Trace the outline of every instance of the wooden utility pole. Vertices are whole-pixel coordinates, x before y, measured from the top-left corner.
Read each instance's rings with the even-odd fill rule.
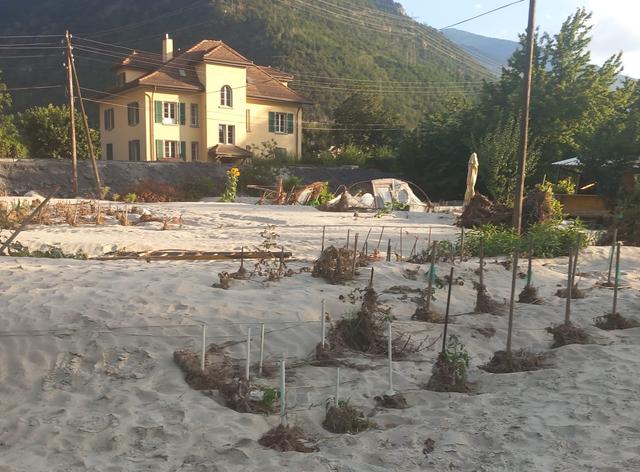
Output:
[[[66,66],[67,72],[67,85],[69,101],[70,125],[71,148],[72,168],[72,191],[74,196],[78,196],[78,183],[77,160],[77,149],[75,125],[75,108],[74,99],[73,76],[73,66],[72,51],[69,31],[65,31],[65,37],[67,53],[67,62]]]
[[[102,199],[102,187],[94,149],[87,117],[84,106],[79,80],[72,53],[71,54],[71,63],[73,76],[75,80],[75,84],[82,116],[85,133],[93,170],[96,188],[96,199]],[[72,50],[70,43],[71,36],[69,33],[67,40],[69,43],[69,50]]]
[[[523,85],[523,91],[520,130],[520,138],[518,152],[518,170],[513,220],[513,225],[518,235],[521,231],[522,221],[522,212],[524,193],[524,189],[526,166],[526,159],[528,144],[529,114],[530,110],[531,92],[532,69],[535,35],[535,14],[536,0],[530,0],[529,7],[529,11],[526,48],[526,64]]]

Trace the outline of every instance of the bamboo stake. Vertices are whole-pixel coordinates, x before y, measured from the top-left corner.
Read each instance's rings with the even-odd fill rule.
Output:
[[[202,326],[202,330],[201,355],[201,371],[203,371],[204,373],[205,367],[206,345],[206,326],[204,323]]]
[[[569,251],[568,276],[566,299],[565,312],[565,324],[569,325],[570,321],[571,300],[572,290],[572,284],[573,262],[573,248],[570,248]]]
[[[323,299],[321,303],[321,346],[324,350],[325,347],[326,331],[326,319],[325,312],[326,314],[325,304],[325,300]]]
[[[528,254],[527,277],[526,287],[528,288],[531,286],[532,280],[532,267],[533,247],[533,243],[531,235],[529,238],[528,250]]]
[[[286,395],[285,372],[285,359],[283,354],[283,358],[280,365],[280,421],[281,425],[286,426],[287,421],[286,420]]]
[[[372,266],[371,268],[369,284],[369,288],[373,288],[374,269]]]
[[[261,378],[263,371],[264,352],[265,330],[265,325],[263,322],[261,325],[260,346],[259,370],[259,375]]]
[[[435,265],[437,246],[437,242],[434,241],[432,246],[430,266],[428,281],[428,293],[426,303],[426,311],[430,313],[430,306],[432,295],[433,287],[433,283],[435,276]]]
[[[355,278],[355,274],[358,257],[358,250],[357,252],[359,235],[357,232],[354,239],[354,252],[351,271],[351,276]]]
[[[464,256],[464,252],[465,234],[464,227],[462,227],[461,230],[460,250],[460,261],[462,264]]]
[[[512,331],[513,325],[514,303],[515,297],[516,283],[518,268],[518,254],[516,251],[513,255],[513,260],[512,264],[513,266],[511,288],[509,308],[508,330],[507,335],[507,342],[506,349],[507,361],[509,368],[511,368],[512,360]]]
[[[386,393],[388,396],[392,396],[396,393],[393,388],[393,361],[392,354],[393,356],[392,347],[392,323],[390,319],[388,322],[388,355],[389,369],[388,376],[389,388]]]
[[[388,240],[387,258],[387,262],[390,262],[391,260],[391,239]]]
[[[377,250],[379,250],[379,249],[384,232],[385,228],[385,226],[383,226],[380,234],[378,243],[376,247]]]
[[[614,230],[613,239],[610,251],[609,264],[608,270],[607,285],[611,286],[611,276],[614,256],[614,252],[617,244],[617,236],[618,230],[616,227]]]
[[[251,348],[251,329],[249,326],[247,329],[246,357],[245,372],[245,378],[248,382],[250,378],[250,370]]]
[[[340,369],[338,366],[336,369],[336,379],[335,398],[335,405],[337,408],[339,403],[340,377]]]
[[[404,228],[400,227],[400,232],[399,251],[399,255],[400,253],[399,260],[402,261],[403,261],[403,229]]]
[[[350,230],[349,228],[347,234],[346,247],[349,248],[350,244]]]
[[[431,245],[432,234],[432,230],[431,225],[428,230],[428,242],[427,247],[430,247]]]
[[[447,333],[449,320],[450,304],[452,288],[453,280],[454,269],[455,268],[451,267],[450,271],[447,300],[445,315],[445,320],[443,333],[442,354],[443,356],[446,350]]]
[[[482,237],[480,239],[479,256],[479,260],[480,270],[479,275],[480,291],[484,290],[484,238]]]
[[[371,234],[372,228],[369,228],[368,232],[366,236],[363,244],[363,248],[362,251],[365,252],[365,249],[367,245],[370,234]]]
[[[322,235],[321,250],[321,254],[324,250],[325,242],[325,234],[326,226],[323,226],[322,229]]]
[[[416,251],[418,239],[419,239],[416,235],[415,240],[413,246],[410,253],[409,259],[411,259],[414,255]]]
[[[613,302],[612,315],[615,315],[617,312],[617,301],[619,286],[619,279],[620,263],[621,247],[621,243],[618,242],[616,245],[616,266],[615,270],[616,270],[614,281],[614,291]]]

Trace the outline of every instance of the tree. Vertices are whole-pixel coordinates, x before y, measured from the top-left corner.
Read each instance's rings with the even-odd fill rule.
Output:
[[[69,110],[67,106],[57,106],[50,104],[45,107],[33,107],[19,114],[18,127],[29,153],[29,157],[36,158],[71,159],[70,145],[70,127]],[[76,133],[79,159],[89,159],[90,155],[81,116],[76,116]],[[92,141],[97,152],[100,148],[100,136],[97,130],[90,129]]]
[[[6,85],[0,82],[0,158],[17,158],[25,156],[26,150],[20,141],[18,133],[12,116],[5,113],[11,106],[11,96],[6,90]]]
[[[336,143],[342,146],[348,144],[369,148],[392,145],[400,134],[398,128],[399,121],[397,116],[386,109],[384,102],[379,95],[364,93],[354,93],[340,104],[335,110],[333,116],[336,127],[345,129],[342,131],[335,131]]]
[[[517,154],[520,132],[520,123],[518,119],[511,117],[502,121],[492,130],[483,136],[474,147],[480,159],[479,179],[484,183],[492,197],[499,202],[506,205],[513,205],[517,176]],[[539,155],[534,146],[529,146],[527,159],[526,176],[531,175],[535,170]]]

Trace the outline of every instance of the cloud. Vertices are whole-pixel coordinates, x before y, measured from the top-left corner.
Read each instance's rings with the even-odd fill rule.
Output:
[[[593,12],[592,22],[593,26],[592,32],[593,36],[591,47],[594,62],[601,63],[613,54],[623,50],[624,74],[640,79],[640,30],[637,23],[640,16],[640,0],[589,0],[586,4],[587,9]]]

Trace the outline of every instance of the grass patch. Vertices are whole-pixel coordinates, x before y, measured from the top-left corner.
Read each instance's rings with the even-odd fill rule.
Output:
[[[322,424],[325,429],[331,432],[341,434],[347,433],[352,434],[356,434],[375,426],[374,423],[365,418],[364,413],[352,406],[348,400],[339,400],[337,406],[332,402],[328,403],[325,419]]]

